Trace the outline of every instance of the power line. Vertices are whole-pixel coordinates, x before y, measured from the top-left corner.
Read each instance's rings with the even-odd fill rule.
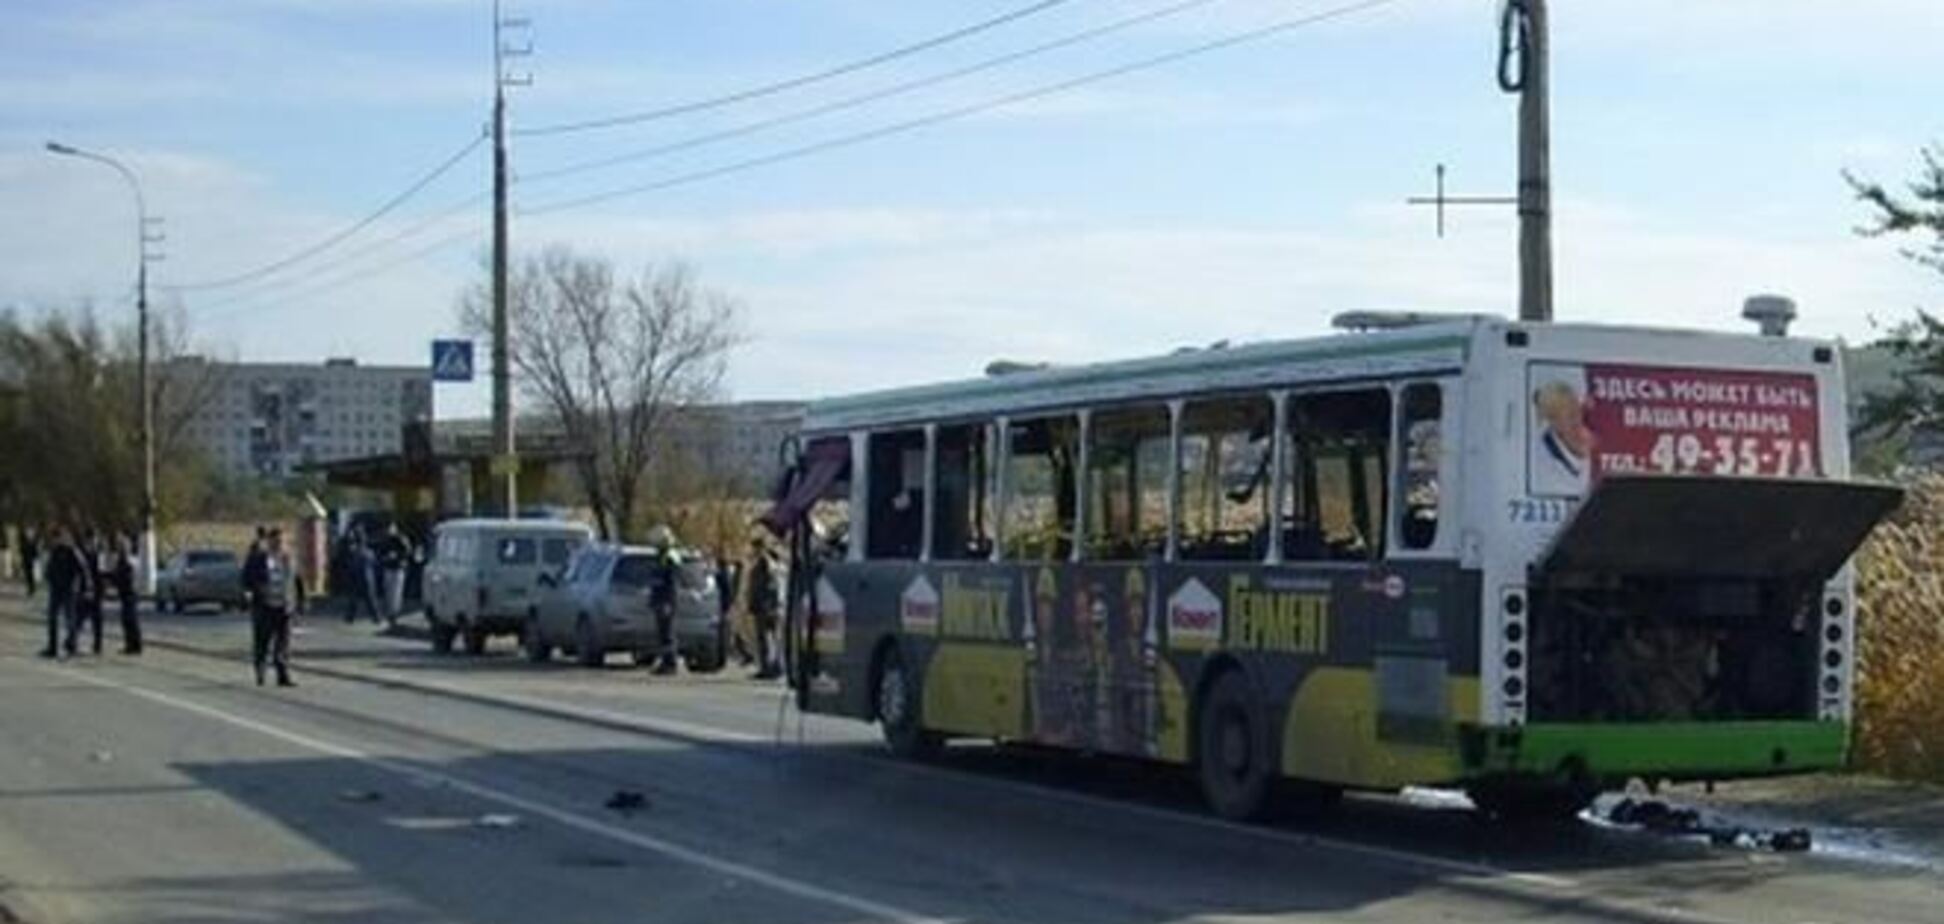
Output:
[[[704,99],[648,110],[593,119],[545,125],[511,131],[515,136],[538,136],[607,128],[652,121],[716,108],[768,96],[853,73],[949,44],[1064,4],[1070,0],[1039,0],[989,19],[974,23],[922,41],[815,72]]]
[[[519,176],[521,183],[546,182],[563,177],[635,161],[650,159],[801,122],[947,83],[1033,57],[1103,37],[1107,35],[1215,3],[1221,0],[1185,0],[1165,7],[1121,19],[1046,42],[947,71],[819,105],[668,143],[615,155],[583,161]]]
[[[270,300],[259,297],[246,298],[239,306],[235,300],[222,304],[233,306],[227,309],[201,312],[202,321],[215,320],[246,314],[259,314],[298,304],[350,285],[379,277],[458,243],[482,236],[481,229],[469,228],[438,239],[423,247],[406,253],[393,260],[368,268],[341,275],[321,284],[280,296],[273,300],[279,304],[265,306],[260,303]]]
[[[678,174],[649,183],[613,189],[520,210],[523,215],[542,215],[589,206],[617,199],[682,186],[910,132],[1136,72],[1153,69],[1193,57],[1269,38],[1287,32],[1392,4],[1400,0],[1365,0],[1282,21],[1222,38],[1061,81],[857,133],[842,136],[712,168]]]
[[[274,292],[299,287],[340,267],[359,261],[392,245],[417,236],[490,197],[489,191],[480,191],[463,198],[392,234],[366,243],[360,247],[308,268],[302,273],[296,276],[264,283],[261,288],[234,294],[205,307],[203,312],[218,311],[236,303],[257,301]]]
[[[484,143],[486,136],[483,130],[439,165],[356,222],[288,256],[255,269],[222,278],[173,285],[165,287],[177,291],[194,291],[227,288],[265,277],[285,269],[335,246],[387,215],[455,167]]]

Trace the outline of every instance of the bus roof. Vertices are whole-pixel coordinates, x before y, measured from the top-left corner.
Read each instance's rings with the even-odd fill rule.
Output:
[[[1061,408],[1251,388],[1346,381],[1457,370],[1463,366],[1472,336],[1479,324],[1498,320],[1475,317],[1386,330],[1334,334],[1321,337],[1180,350],[1166,355],[1068,366],[1051,366],[951,382],[864,393],[816,401],[807,409],[803,431],[812,434],[897,424],[1052,411]]]

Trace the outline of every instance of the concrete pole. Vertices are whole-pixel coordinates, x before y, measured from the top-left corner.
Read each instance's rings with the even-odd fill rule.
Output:
[[[1520,307],[1521,321],[1546,322],[1553,319],[1553,267],[1551,233],[1550,142],[1549,117],[1549,38],[1546,0],[1523,0],[1526,18],[1522,62],[1524,76],[1519,109],[1519,123]]]

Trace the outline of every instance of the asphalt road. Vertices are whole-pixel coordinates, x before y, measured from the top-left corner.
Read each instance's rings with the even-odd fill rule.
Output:
[[[201,650],[156,646],[145,657],[40,661],[32,627],[11,616],[15,600],[0,602],[0,921],[567,922],[778,922],[812,924],[873,920],[1080,922],[1273,921],[1941,921],[1944,884],[1936,869],[1886,862],[1722,850],[1588,825],[1507,832],[1450,809],[1360,798],[1323,823],[1239,827],[1199,815],[1184,780],[1137,768],[961,746],[935,764],[905,765],[881,756],[868,726],[779,713],[779,691],[725,676],[652,683],[641,671],[530,667],[513,657],[433,658],[418,644],[315,623],[299,641],[298,690],[257,689],[236,656],[236,616],[157,624],[157,635]],[[603,805],[619,790],[642,793],[646,807],[624,813]]]

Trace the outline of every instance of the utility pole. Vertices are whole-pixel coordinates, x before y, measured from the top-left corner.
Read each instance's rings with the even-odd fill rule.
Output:
[[[504,516],[518,517],[517,483],[519,468],[511,394],[508,337],[508,177],[506,139],[506,87],[529,85],[530,77],[514,77],[504,69],[505,58],[530,55],[532,45],[512,49],[504,43],[504,30],[527,28],[527,21],[503,19],[498,0],[493,1],[493,66],[494,96],[492,133],[494,152],[493,183],[493,239],[491,259],[493,460],[490,469],[501,481],[499,502]]]
[[[1551,233],[1550,139],[1549,118],[1549,38],[1546,0],[1506,0],[1501,19],[1501,36],[1498,79],[1503,90],[1520,95],[1518,140],[1519,154],[1518,208],[1520,219],[1520,320],[1532,322],[1550,321],[1553,316],[1553,275]]]

